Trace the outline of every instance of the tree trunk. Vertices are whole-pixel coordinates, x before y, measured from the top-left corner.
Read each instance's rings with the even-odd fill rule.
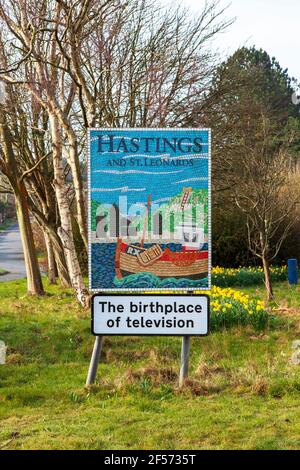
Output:
[[[265,283],[267,295],[268,302],[274,299],[273,291],[272,286],[270,270],[269,260],[265,257],[262,258],[263,264],[264,273],[265,279]]]
[[[49,116],[53,145],[59,148],[57,163],[62,159],[62,146],[61,131],[58,124],[60,124],[64,130],[68,139],[69,149],[66,156],[71,169],[75,194],[76,208],[77,212],[76,217],[77,218],[80,231],[86,250],[88,251],[87,215],[87,213],[81,171],[78,155],[77,142],[76,135],[73,130],[64,113],[60,108],[52,94],[48,90],[47,94],[48,102],[46,109]],[[38,61],[36,65],[41,81],[45,81],[45,71]],[[39,101],[40,97],[35,94],[36,97]],[[55,50],[55,42],[52,43]],[[56,165],[56,170],[58,170],[58,165]],[[42,103],[42,107],[46,104]]]
[[[64,251],[61,240],[60,239],[56,232],[51,231],[50,233],[50,237],[52,242],[56,264],[58,274],[58,278],[59,278],[62,286],[65,287],[72,287],[69,274]]]
[[[77,152],[77,143],[72,129],[66,126],[65,129],[69,143],[68,162],[71,168],[74,188],[75,193],[76,209],[77,212],[76,217],[78,224],[81,236],[85,246],[85,248],[88,252],[87,218],[86,202],[85,198],[80,166],[79,160]]]
[[[20,189],[15,191],[16,209],[17,216],[23,248],[27,279],[27,289],[29,294],[34,295],[43,295],[44,291],[39,267],[35,250],[33,236],[27,204],[26,195],[26,191],[21,182]]]
[[[13,140],[11,136],[10,130],[7,124],[6,115],[1,108],[0,111],[0,135],[2,139],[3,150],[6,166],[6,175],[9,180],[15,196],[16,206],[16,211],[20,232],[23,249],[27,279],[27,289],[29,294],[36,295],[43,295],[44,291],[40,272],[35,249],[28,207],[27,192],[25,187],[22,181],[20,181],[20,177],[12,144]]]
[[[46,232],[50,239],[54,254],[56,266],[58,277],[63,287],[72,287],[69,274],[64,251],[61,240],[57,233],[57,228],[56,224],[47,219],[44,213],[39,212],[35,206],[31,204],[31,209],[33,212],[39,225],[44,233]]]
[[[59,212],[61,225],[58,229],[58,234],[62,242],[71,282],[71,284],[76,293],[76,297],[81,304],[86,307],[89,302],[89,298],[87,290],[85,288],[81,271],[75,247],[72,227],[71,216],[68,199],[67,190],[65,183],[64,171],[62,157],[62,145],[60,129],[57,118],[54,114],[50,114],[50,120],[53,151],[54,181],[54,185]]]
[[[47,266],[48,280],[50,285],[54,285],[58,282],[56,282],[57,272],[55,258],[53,247],[51,240],[47,232],[45,230],[44,232],[44,236],[47,253]]]
[[[62,286],[67,288],[72,287],[69,275],[63,248],[60,243],[58,244],[54,244],[53,242],[53,247],[56,264],[58,275],[58,277]]]

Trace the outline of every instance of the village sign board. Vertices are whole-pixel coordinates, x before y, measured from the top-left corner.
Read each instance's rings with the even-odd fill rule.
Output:
[[[209,331],[209,298],[205,295],[188,295],[199,289],[206,290],[210,289],[211,273],[211,190],[210,178],[211,134],[209,129],[127,129],[102,128],[89,130],[88,139],[89,240],[89,286],[91,291],[96,292],[92,299],[92,331],[96,337],[86,383],[90,385],[94,382],[101,353],[103,335],[179,335],[183,337],[179,381],[180,387],[187,376],[191,335],[205,336]],[[179,295],[179,291],[185,291],[186,295]],[[150,294],[156,290],[156,296]]]
[[[166,290],[204,290],[210,288],[210,131],[206,129],[110,129],[90,129],[88,138],[89,154],[89,270],[90,289],[95,292],[103,291]]]

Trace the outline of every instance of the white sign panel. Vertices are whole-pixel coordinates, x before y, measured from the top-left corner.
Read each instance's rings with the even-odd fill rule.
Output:
[[[137,335],[190,336],[204,336],[208,334],[209,330],[209,297],[204,295],[199,296],[185,295],[159,295],[155,296],[141,295],[132,296],[128,295],[110,295],[96,294],[92,300],[92,326],[93,334],[98,335],[126,335],[130,336]]]

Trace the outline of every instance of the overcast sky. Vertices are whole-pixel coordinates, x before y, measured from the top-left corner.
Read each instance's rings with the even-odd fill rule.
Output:
[[[300,83],[300,0],[230,0],[221,0],[221,5],[229,5],[226,15],[229,18],[236,17],[236,21],[229,29],[227,33],[223,33],[215,43],[224,53],[229,54],[234,51],[240,46],[246,45],[248,46],[255,45],[256,47],[265,49],[271,56],[275,56],[283,68],[288,68],[290,76],[295,77]],[[181,0],[183,4],[190,6],[194,10],[199,11],[204,2],[203,0]]]

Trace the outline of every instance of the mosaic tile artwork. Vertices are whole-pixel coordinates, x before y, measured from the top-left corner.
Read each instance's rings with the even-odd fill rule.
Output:
[[[211,250],[210,235],[210,129],[122,129],[90,129],[88,138],[89,156],[89,273],[90,289],[95,291],[112,290],[179,290],[209,289],[210,285],[210,254]]]

